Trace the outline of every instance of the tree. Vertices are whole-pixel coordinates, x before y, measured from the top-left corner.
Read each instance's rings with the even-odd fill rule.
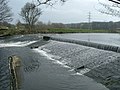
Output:
[[[12,20],[12,15],[10,7],[8,7],[8,1],[4,0],[0,0],[0,22],[7,22]]]
[[[36,7],[37,6],[44,5],[48,5],[53,6],[56,2],[60,1],[58,2],[63,2],[63,3],[67,1],[68,0],[34,0],[37,1]]]
[[[114,16],[120,17],[120,0],[107,0],[112,2],[113,3],[107,4],[103,3],[99,2],[99,4],[105,9],[99,9],[98,11],[102,13]]]
[[[19,30],[21,25],[23,24],[19,21],[21,20],[18,20],[16,24],[16,29],[18,29]]]
[[[52,23],[51,26],[53,28],[65,28],[65,25],[62,23]]]
[[[39,8],[34,6],[36,5],[32,3],[26,3],[26,4],[21,10],[21,11],[20,15],[25,22],[29,30],[32,30],[35,24],[38,20],[41,14],[42,14],[42,10]]]

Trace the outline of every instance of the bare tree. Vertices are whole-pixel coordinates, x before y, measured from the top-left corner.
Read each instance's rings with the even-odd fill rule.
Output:
[[[35,8],[36,7],[42,5],[47,5],[52,6],[56,3],[58,2],[62,2],[63,3],[67,1],[68,0],[34,0],[34,2],[36,2]]]
[[[0,22],[2,22],[11,21],[12,19],[12,15],[10,7],[8,7],[8,1],[4,0],[0,0]]]
[[[20,16],[22,17],[22,18],[26,23],[30,31],[31,30],[32,30],[35,24],[38,20],[40,16],[42,13],[41,9],[37,7],[35,7],[35,4],[31,3],[26,3],[26,4],[21,10]]]
[[[120,0],[115,0],[117,1],[113,0],[107,0],[112,2],[113,3],[107,4],[100,2],[99,3],[102,7],[104,9],[99,8],[101,9],[98,9],[99,12],[110,15],[120,17],[120,3],[119,5]]]

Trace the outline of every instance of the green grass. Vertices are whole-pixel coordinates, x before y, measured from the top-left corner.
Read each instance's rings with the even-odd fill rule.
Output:
[[[111,33],[111,31],[109,30],[95,30],[81,29],[65,29],[67,28],[63,29],[59,29],[55,28],[53,29],[48,29],[48,32],[51,33]]]
[[[113,33],[109,30],[95,30],[81,29],[75,29],[61,28],[50,28],[52,29],[40,30],[39,29],[35,30],[37,29],[30,31],[26,29],[22,29],[20,30],[14,29],[4,30],[0,30],[0,35],[6,35],[10,36],[13,35],[26,34],[30,34],[43,33],[60,33],[58,34],[67,33]]]

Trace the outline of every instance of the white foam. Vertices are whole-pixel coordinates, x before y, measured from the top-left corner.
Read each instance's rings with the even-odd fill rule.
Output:
[[[51,50],[43,48],[44,51],[47,52],[51,52]]]
[[[73,69],[68,70],[71,72],[75,70]]]
[[[86,68],[81,70],[80,71],[73,74],[71,75],[84,75],[86,73],[90,71],[90,69]],[[70,69],[72,70],[68,70],[70,71],[74,71],[74,69]]]
[[[68,66],[64,63],[60,61],[56,60],[55,61],[54,63],[61,65],[63,67],[68,68],[72,68]]]
[[[79,71],[81,72],[78,73],[84,74],[90,71],[90,69],[86,68]]]
[[[25,41],[23,42],[14,42],[4,43],[0,43],[0,47],[23,47],[31,44],[36,42],[38,41]]]
[[[74,69],[71,69],[72,68],[66,65],[68,63],[63,60],[64,61],[60,61],[56,59],[53,59],[56,57],[53,55],[49,54],[43,50],[40,49],[42,48],[36,48],[38,49],[33,49],[34,51],[39,53],[44,56],[53,61],[53,63],[61,65],[62,67],[69,68],[70,70],[68,71],[74,71]],[[91,70],[87,68],[84,69],[80,70],[80,71],[73,74],[70,75],[83,75]]]
[[[78,73],[70,74],[73,75],[83,75],[83,74],[76,72]]]
[[[40,50],[40,48],[36,49],[33,49],[34,51],[39,53],[44,56],[53,61],[53,63],[61,65],[61,66],[67,68],[71,68],[68,66],[64,64],[67,64],[63,61],[60,61],[54,58],[56,57],[56,56],[49,54],[43,50]]]
[[[33,49],[34,51],[39,53],[44,56],[51,60],[55,60],[52,58],[53,56],[49,54],[46,54],[48,53],[42,50],[41,51],[39,47],[38,49]]]

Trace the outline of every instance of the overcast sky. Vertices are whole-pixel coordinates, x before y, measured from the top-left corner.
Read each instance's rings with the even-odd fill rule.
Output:
[[[96,9],[101,7],[100,6],[98,3],[98,0],[68,0],[64,5],[58,4],[53,7],[55,8],[47,7],[41,8],[43,9],[43,13],[39,20],[43,22],[47,23],[48,21],[56,23],[75,23],[84,22],[88,22],[88,13],[91,12],[91,21],[120,21],[120,18],[115,17],[108,15],[103,14],[97,11]],[[21,9],[25,4],[25,3],[29,1],[29,2],[33,0],[9,0],[9,5],[12,9],[12,11],[14,14],[14,19],[13,23],[15,23],[18,21],[16,20],[21,20],[19,15],[18,14],[20,13]],[[109,3],[104,0],[99,0],[102,2]]]

